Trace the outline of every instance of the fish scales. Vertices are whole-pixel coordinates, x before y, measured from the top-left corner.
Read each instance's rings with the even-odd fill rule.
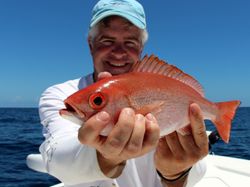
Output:
[[[190,123],[188,110],[191,103],[197,103],[200,107],[202,111],[204,119],[208,119],[212,121],[216,127],[220,135],[225,142],[229,141],[231,126],[231,121],[233,120],[236,110],[240,104],[239,100],[215,103],[208,100],[204,97],[204,92],[199,82],[189,75],[183,72],[176,67],[165,62],[152,55],[150,57],[146,56],[132,67],[131,71],[127,73],[111,77],[105,78],[71,95],[64,101],[66,108],[59,111],[61,116],[81,124],[99,111],[105,111],[109,113],[111,117],[111,121],[103,131],[103,135],[107,135],[111,131],[118,119],[120,111],[125,107],[130,107],[134,109],[136,113],[140,113],[144,115],[148,113],[154,114],[160,127],[162,136],[170,133],[174,131],[181,131],[181,129]]]

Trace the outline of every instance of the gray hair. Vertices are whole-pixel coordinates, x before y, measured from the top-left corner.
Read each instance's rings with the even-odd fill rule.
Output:
[[[89,29],[88,36],[89,37],[93,40],[96,36],[98,34],[98,30],[99,26],[101,23],[101,21],[99,22],[93,26],[93,27]],[[141,33],[141,37],[142,45],[143,47],[146,42],[147,42],[148,38],[148,33],[146,29],[140,29]]]

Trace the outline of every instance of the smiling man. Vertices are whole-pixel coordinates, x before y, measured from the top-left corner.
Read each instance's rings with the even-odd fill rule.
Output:
[[[157,122],[152,114],[143,115],[137,114],[130,108],[124,108],[121,112],[115,126],[106,137],[99,135],[109,122],[110,116],[107,112],[102,111],[93,116],[80,126],[64,119],[59,114],[59,110],[65,107],[63,101],[71,94],[91,84],[99,79],[109,76],[121,74],[128,72],[134,63],[140,60],[142,51],[147,38],[145,14],[142,6],[136,0],[100,0],[93,9],[93,13],[88,37],[88,41],[93,61],[94,70],[93,74],[87,75],[81,78],[53,86],[47,89],[43,94],[40,100],[39,110],[42,124],[44,125],[44,134],[46,139],[40,148],[44,160],[46,164],[48,173],[56,177],[63,182],[67,186],[79,186],[88,187],[93,186],[106,187],[110,186],[133,187],[188,186],[192,186],[201,178],[204,173],[204,165],[200,160],[208,154],[208,141],[206,135],[205,127],[199,106],[193,103],[190,107],[191,132],[185,136],[175,132],[160,139],[160,130]]]

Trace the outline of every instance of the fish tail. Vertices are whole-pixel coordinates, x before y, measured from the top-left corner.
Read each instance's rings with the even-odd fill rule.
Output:
[[[234,101],[222,102],[214,103],[217,105],[218,109],[218,114],[213,122],[215,125],[218,131],[220,136],[224,142],[228,143],[229,142],[231,127],[231,123],[233,118],[234,118],[236,110],[240,104],[240,101],[236,100]]]

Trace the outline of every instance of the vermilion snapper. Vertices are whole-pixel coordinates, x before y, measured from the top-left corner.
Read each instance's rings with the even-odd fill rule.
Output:
[[[221,137],[225,142],[229,141],[231,126],[231,122],[234,117],[236,110],[240,103],[238,100],[226,102],[213,103],[204,98],[202,87],[197,81],[174,66],[166,63],[152,55],[149,57],[145,56],[142,61],[138,62],[134,65],[129,73],[119,75],[105,78],[83,89],[78,91],[70,96],[64,101],[67,109],[60,110],[60,115],[65,118],[75,122],[81,124],[99,111],[106,111],[111,115],[112,119],[110,123],[104,130],[104,134],[107,135],[115,124],[122,108],[127,107],[131,107],[138,113],[145,115],[150,112],[156,117],[161,131],[161,136],[166,135],[174,131],[181,129],[190,123],[188,115],[188,108],[191,103],[197,103],[201,108],[204,119],[209,119],[214,123]]]

